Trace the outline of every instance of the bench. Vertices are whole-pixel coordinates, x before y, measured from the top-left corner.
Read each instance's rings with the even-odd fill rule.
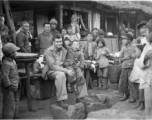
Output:
[[[32,98],[41,100],[43,99],[47,99],[55,96],[55,87],[54,80],[44,80],[41,76],[43,75],[41,74],[33,74],[31,71],[30,75],[31,83],[30,81],[31,93]],[[25,73],[19,71],[20,79],[22,81],[26,79],[27,79],[27,77]]]

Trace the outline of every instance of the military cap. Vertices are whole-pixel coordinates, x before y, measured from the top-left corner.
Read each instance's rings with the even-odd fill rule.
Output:
[[[19,51],[17,50],[21,49],[12,43],[8,43],[4,45],[2,49],[2,51],[4,55],[8,55],[12,53],[12,52]]]

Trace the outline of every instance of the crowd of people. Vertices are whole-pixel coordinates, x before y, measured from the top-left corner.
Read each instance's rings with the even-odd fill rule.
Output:
[[[71,24],[68,25],[67,28],[61,28],[60,31],[56,30],[58,23],[56,19],[52,18],[49,22],[45,22],[43,25],[44,31],[40,34],[39,34],[35,43],[38,53],[40,57],[33,65],[33,73],[42,73],[42,78],[46,80],[55,80],[56,94],[57,104],[62,108],[66,109],[70,106],[64,102],[68,97],[68,92],[74,92],[76,95],[76,102],[83,102],[84,104],[88,104],[88,92],[85,78],[84,74],[85,72],[85,68],[90,68],[92,67],[88,61],[94,61],[98,64],[96,72],[97,72],[97,82],[99,90],[104,90],[108,89],[108,71],[110,52],[106,46],[104,36],[105,34],[103,30],[99,30],[95,28],[90,32],[87,33],[85,39],[86,41],[80,49],[80,38],[81,40],[80,30],[79,26],[77,22],[77,16],[75,13],[71,18]],[[152,48],[151,44],[152,40],[151,34],[152,26],[152,20],[148,21],[149,22],[144,21],[140,22],[137,27],[139,31],[140,35],[136,40],[134,37],[134,31],[130,29],[126,30],[121,36],[122,46],[119,57],[119,60],[122,65],[122,70],[119,81],[119,87],[118,89],[121,95],[120,101],[124,101],[129,98],[128,102],[133,103],[137,101],[138,104],[135,107],[141,110],[145,109],[147,118],[152,118],[152,97],[150,93],[152,91],[151,72]],[[19,92],[21,88],[20,80],[19,79],[18,68],[25,68],[21,65],[16,66],[15,59],[17,51],[25,53],[31,53],[31,45],[29,39],[31,39],[31,35],[29,31],[29,24],[27,21],[23,21],[21,27],[17,32],[16,39],[16,45],[13,44],[10,38],[6,37],[9,31],[8,27],[4,23],[6,18],[0,13],[0,50],[1,72],[1,86],[3,97],[2,119],[8,119],[17,118],[18,113],[19,97]],[[92,76],[92,70],[90,69],[90,73]]]

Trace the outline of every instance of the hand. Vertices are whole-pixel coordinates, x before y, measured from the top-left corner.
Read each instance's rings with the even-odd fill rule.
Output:
[[[76,65],[76,67],[79,67],[80,66],[80,62],[79,61]]]
[[[67,73],[71,78],[74,74],[75,73],[71,70],[67,70]]]
[[[151,58],[152,58],[152,51],[150,51],[146,53],[144,59],[145,61]]]
[[[12,86],[9,86],[9,90],[11,90],[15,92],[17,91],[18,87],[14,86],[10,85]]]

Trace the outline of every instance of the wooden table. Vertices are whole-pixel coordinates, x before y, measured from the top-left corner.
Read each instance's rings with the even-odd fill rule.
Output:
[[[38,58],[35,57],[33,58],[25,58],[27,59],[23,58],[16,58],[16,62],[19,63],[24,63],[25,64],[25,68],[27,77],[26,84],[27,96],[28,110],[28,111],[32,111],[33,110],[32,107],[31,91],[30,86],[30,76],[31,78],[29,68],[30,63],[32,63]]]

